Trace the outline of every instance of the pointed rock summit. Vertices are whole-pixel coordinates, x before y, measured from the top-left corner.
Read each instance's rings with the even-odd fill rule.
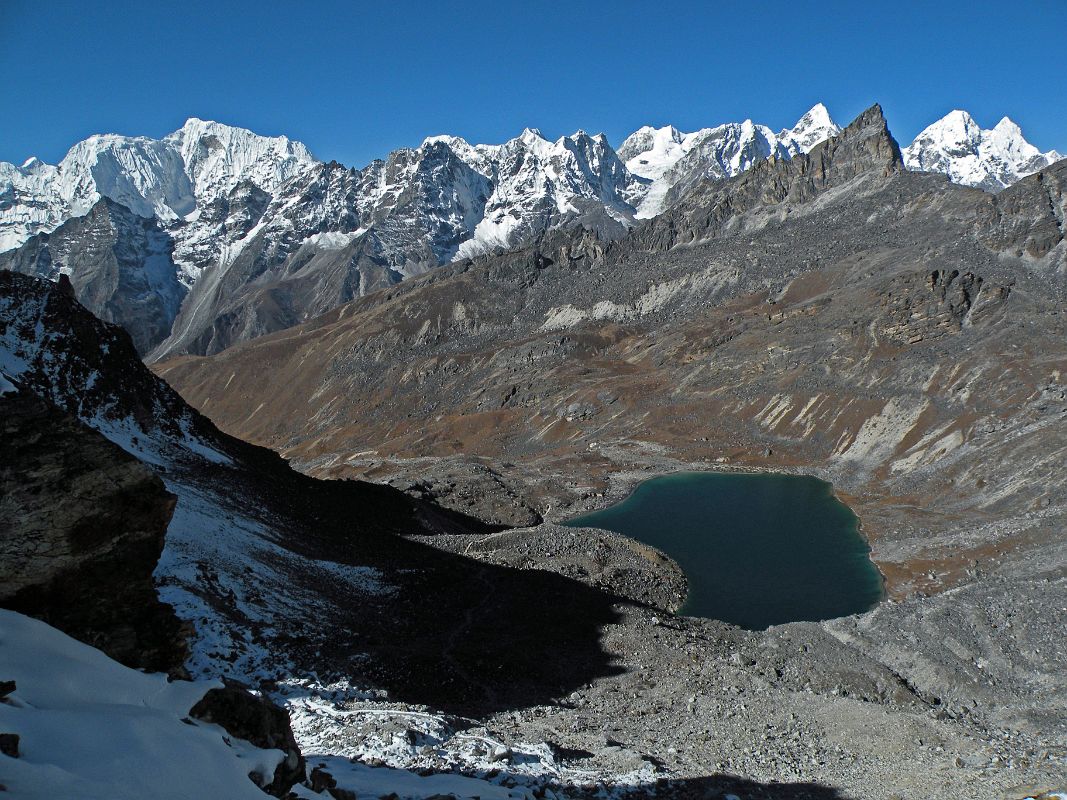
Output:
[[[832,186],[844,184],[862,174],[873,173],[880,181],[904,169],[900,148],[889,132],[881,107],[875,104],[864,112],[837,135],[817,145],[808,153],[782,159],[762,159],[746,171],[725,182],[705,181],[695,186],[666,212],[658,216],[632,235],[623,245],[659,250],[670,249],[674,246],[717,236],[745,225],[744,219],[756,209],[783,204],[793,207],[802,206]],[[753,225],[764,225],[771,217],[764,214]]]
[[[19,249],[0,254],[0,268],[59,282],[59,288],[68,287],[77,300],[101,319],[122,325],[131,336],[139,353],[145,354],[167,336],[187,291],[179,281],[178,270],[172,259],[172,243],[155,218],[140,216],[112,200],[103,197],[86,215],[69,219],[51,233],[35,235]]]
[[[882,167],[886,176],[905,167],[902,152],[898,144],[889,131],[888,124],[880,104],[875,103],[849,124],[838,136],[828,140],[808,154],[813,157],[818,153],[821,159],[823,152],[829,155],[839,179],[846,179],[874,167]]]

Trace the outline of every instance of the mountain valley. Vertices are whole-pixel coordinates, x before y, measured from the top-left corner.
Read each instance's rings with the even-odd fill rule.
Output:
[[[115,596],[98,619],[55,614],[63,576],[46,570],[12,607],[98,646],[119,663],[250,689],[285,710],[309,772],[284,780],[297,797],[397,796],[775,798],[1026,797],[1064,789],[1067,749],[1064,619],[1067,555],[1067,162],[1028,146],[1013,124],[983,132],[955,111],[902,150],[877,104],[841,129],[821,105],[779,134],[749,121],[696,131],[643,127],[618,147],[582,132],[550,142],[533,129],[498,147],[438,136],[358,170],[316,161],[302,144],[196,120],[162,140],[93,137],[57,166],[0,167],[0,222],[8,251],[0,255],[0,382],[6,452],[19,464],[0,474],[15,510],[6,541],[39,539],[45,511],[61,552],[80,546],[77,505],[122,503],[127,482],[145,499],[133,538],[89,542],[93,595]],[[608,531],[559,524],[624,496],[644,478],[684,470],[797,473],[822,477],[859,517],[887,596],[869,613],[752,631],[678,614],[687,577],[659,551]],[[150,571],[160,605],[134,626],[109,582],[116,550],[135,552],[140,594]],[[4,611],[0,638],[23,631]],[[272,736],[276,764],[291,756]]]

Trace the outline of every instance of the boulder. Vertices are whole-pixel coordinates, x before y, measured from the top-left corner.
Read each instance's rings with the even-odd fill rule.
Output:
[[[306,779],[306,764],[293,735],[288,713],[265,697],[253,695],[235,684],[229,682],[226,686],[209,690],[189,712],[191,717],[221,726],[231,735],[261,748],[282,750],[286,756],[276,769],[271,781],[261,787],[268,793],[278,797],[285,797],[293,785]]]

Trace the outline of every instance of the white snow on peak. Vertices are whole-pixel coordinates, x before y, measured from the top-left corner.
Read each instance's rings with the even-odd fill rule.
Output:
[[[0,161],[0,197],[10,197],[13,203],[0,214],[0,252],[16,247],[37,232],[50,232],[68,218],[85,214],[103,195],[122,204],[144,217],[156,216],[167,223],[187,216],[246,180],[271,193],[292,176],[317,162],[305,146],[286,137],[262,137],[247,130],[193,118],[177,131],[161,139],[105,134],[94,135],[74,145],[56,167],[31,158],[20,167]]]
[[[997,191],[1065,157],[1054,150],[1043,153],[1025,139],[1019,126],[1007,117],[1002,118],[993,129],[983,130],[967,111],[956,109],[927,127],[902,151],[906,167],[913,170],[945,173],[953,182],[993,191]]]
[[[466,149],[472,147],[464,138],[457,136],[443,134],[441,135],[429,136],[424,139],[420,147],[423,148],[435,144],[442,143],[454,149]]]
[[[618,152],[620,157],[625,159],[627,167],[631,172],[652,180],[658,179],[691,147],[691,143],[687,145],[686,140],[695,134],[683,134],[670,125],[658,129],[647,126],[641,128],[625,139]]]
[[[482,177],[489,188],[479,219],[454,254],[455,258],[471,257],[498,248],[511,248],[567,221],[585,216],[590,227],[601,224],[629,226],[634,222],[632,201],[635,191],[642,191],[642,181],[628,172],[603,134],[590,135],[582,130],[549,142],[538,129],[525,128],[519,136],[501,145],[477,145],[468,152],[455,153]]]
[[[789,131],[783,130],[779,135],[780,139],[790,138],[806,153],[825,140],[839,134],[842,130],[831,118],[827,109],[821,102],[813,106]]]
[[[296,174],[317,161],[305,146],[284,136],[268,137],[258,135],[248,130],[191,117],[181,129],[165,138],[179,147],[186,174],[191,182],[197,200],[211,199],[233,188],[241,181],[250,181],[260,188],[272,193],[282,184]]]
[[[21,165],[20,170],[25,173],[33,173],[42,170],[46,170],[50,167],[35,156],[31,156]]]
[[[636,218],[648,218],[661,213],[670,202],[670,192],[677,186],[684,188],[703,178],[723,179],[734,176],[747,169],[759,160],[774,156],[784,158],[807,152],[818,143],[840,132],[840,128],[831,119],[824,105],[820,103],[805,114],[794,127],[775,134],[769,127],[746,120],[740,123],[729,123],[684,134],[672,126],[657,128],[643,127],[626,138],[618,151],[630,172],[651,182],[637,209]]]

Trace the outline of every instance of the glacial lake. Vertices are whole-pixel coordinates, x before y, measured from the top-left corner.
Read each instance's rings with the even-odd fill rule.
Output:
[[[856,515],[833,495],[831,485],[814,477],[789,475],[691,472],[667,475],[642,482],[627,499],[611,507],[569,520],[567,526],[605,528],[652,545],[672,557],[686,573],[690,590],[680,614],[719,619],[754,631],[785,622],[829,619],[870,610],[883,598],[883,579],[872,561]]]

